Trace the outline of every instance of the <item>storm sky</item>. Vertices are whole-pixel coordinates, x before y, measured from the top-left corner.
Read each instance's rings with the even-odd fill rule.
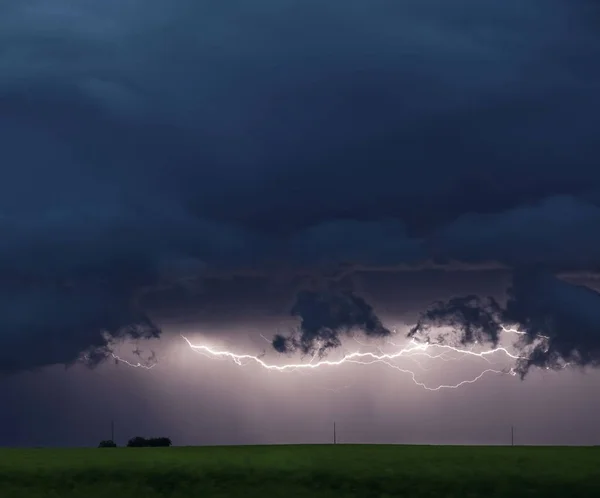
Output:
[[[600,6],[588,0],[303,0],[205,2],[198,0],[5,0],[0,4],[0,424],[0,445],[93,445],[109,435],[110,419],[115,419],[119,443],[136,435],[167,435],[177,444],[327,442],[335,419],[341,441],[507,444],[512,424],[522,444],[599,444],[600,328],[600,82]],[[336,358],[360,348],[375,352],[414,340],[466,348],[510,347],[521,359],[504,358],[502,371],[456,389],[429,391],[412,383],[411,375],[385,366],[349,364],[302,373],[282,373],[200,355],[188,348],[180,333],[201,345],[267,357],[274,364]],[[478,358],[451,362],[428,359],[398,362],[430,387],[474,378],[490,365]],[[114,360],[114,354],[153,369],[135,368]],[[508,337],[505,326],[522,333]]]

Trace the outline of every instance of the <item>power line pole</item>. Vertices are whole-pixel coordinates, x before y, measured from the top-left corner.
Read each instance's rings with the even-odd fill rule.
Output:
[[[333,422],[333,444],[337,444],[336,433],[336,424],[337,423]]]
[[[114,420],[111,420],[111,441],[115,442],[113,441],[115,440],[114,438]]]
[[[511,446],[514,446],[514,426],[511,426]]]

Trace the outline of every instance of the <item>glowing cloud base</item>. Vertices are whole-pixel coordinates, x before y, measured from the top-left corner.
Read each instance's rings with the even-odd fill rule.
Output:
[[[270,363],[264,360],[264,355],[241,354],[225,349],[221,349],[204,344],[196,344],[182,334],[182,338],[191,350],[210,359],[230,360],[234,364],[241,367],[253,365],[266,370],[278,372],[297,372],[338,367],[344,364],[352,364],[367,365],[382,364],[409,376],[413,383],[417,386],[428,391],[437,391],[445,389],[456,389],[462,386],[475,383],[486,375],[491,374],[517,376],[513,367],[498,369],[491,366],[483,370],[475,377],[463,380],[454,384],[443,384],[435,386],[428,385],[417,378],[416,372],[408,368],[395,365],[394,361],[403,358],[408,358],[417,363],[422,370],[426,370],[418,361],[418,357],[446,362],[465,360],[471,358],[484,360],[490,365],[494,365],[489,357],[501,355],[507,360],[516,360],[528,358],[527,356],[515,354],[505,347],[497,347],[481,351],[453,346],[446,344],[434,344],[411,339],[406,346],[402,347],[389,340],[385,344],[396,348],[394,352],[386,353],[380,348],[376,348],[378,352],[368,352],[356,351],[345,354],[342,358],[336,360],[311,358],[310,361],[279,364]],[[154,368],[158,363],[131,362],[111,352],[116,364],[123,363],[130,367],[148,369]],[[503,327],[505,333],[517,334],[524,334],[517,330]],[[374,347],[354,339],[362,347]],[[544,336],[539,336],[539,340],[544,341],[549,339]]]

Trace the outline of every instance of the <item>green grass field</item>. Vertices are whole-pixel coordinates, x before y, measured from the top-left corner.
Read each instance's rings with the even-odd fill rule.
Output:
[[[312,497],[450,497],[461,498],[484,497],[600,497],[600,448],[530,447],[456,447],[372,445],[309,445],[305,446],[274,446],[84,449],[16,449],[0,450],[0,498],[143,498],[166,497],[188,498],[205,497]]]

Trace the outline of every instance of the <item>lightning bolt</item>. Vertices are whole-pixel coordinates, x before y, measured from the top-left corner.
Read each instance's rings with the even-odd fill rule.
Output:
[[[120,357],[114,353],[111,353],[111,355],[114,359],[116,363],[122,362],[123,363],[131,367],[136,368],[141,368],[149,370],[156,366],[156,363],[149,364],[143,364],[139,362],[135,363],[130,362],[127,360]]]
[[[340,366],[346,363],[365,365],[382,364],[409,376],[413,383],[417,386],[428,391],[438,391],[444,389],[456,389],[467,384],[473,384],[488,374],[517,375],[513,368],[487,368],[473,378],[464,380],[455,384],[443,384],[433,387],[417,379],[415,372],[392,363],[395,359],[404,358],[409,359],[417,364],[421,370],[427,371],[416,358],[423,357],[430,359],[441,360],[445,362],[458,361],[467,357],[479,358],[491,365],[498,364],[489,359],[500,354],[513,360],[523,359],[527,356],[515,354],[504,347],[498,347],[482,351],[476,351],[444,344],[425,342],[421,342],[411,339],[406,347],[401,347],[390,340],[386,340],[387,344],[399,349],[392,353],[386,353],[378,346],[377,353],[356,351],[344,355],[340,360],[323,360],[315,361],[318,355],[313,355],[308,362],[290,363],[280,365],[269,363],[263,359],[264,353],[258,356],[249,354],[240,354],[224,349],[219,349],[203,344],[194,344],[186,336],[181,335],[186,344],[195,352],[213,360],[231,361],[239,366],[245,366],[252,363],[268,371],[308,373],[317,369]],[[147,364],[139,362],[134,363],[111,353],[116,363],[120,362],[134,368],[141,368],[149,370],[155,367],[157,363]],[[519,335],[524,335],[527,333],[514,328],[502,326],[503,332]],[[536,337],[546,342],[550,337],[540,335]],[[364,347],[370,346],[354,338],[355,342]],[[268,338],[261,334],[261,338],[270,343]],[[339,393],[339,389],[326,389]],[[352,386],[345,386],[340,389],[345,389]]]
[[[357,351],[344,355],[340,360],[321,360],[314,363],[314,355],[310,362],[278,365],[266,362],[261,357],[248,354],[238,354],[231,351],[218,349],[202,344],[194,344],[186,337],[182,335],[183,339],[192,350],[212,359],[229,359],[239,366],[243,366],[253,363],[269,371],[286,372],[320,369],[330,367],[336,367],[346,363],[368,365],[380,363],[408,375],[414,384],[428,391],[438,391],[444,389],[455,389],[467,384],[473,384],[489,373],[500,374],[517,375],[512,368],[500,370],[491,368],[487,368],[474,378],[465,380],[455,384],[442,384],[435,387],[429,386],[418,380],[415,373],[392,363],[393,360],[404,357],[422,356],[432,359],[443,358],[444,354],[455,353],[464,357],[469,356],[480,358],[489,361],[487,357],[501,353],[512,359],[518,359],[523,357],[512,353],[505,348],[501,347],[479,352],[443,344],[417,343],[414,339],[410,341],[408,346],[393,353],[385,353],[379,349],[379,353]],[[431,350],[439,352],[432,354]],[[390,342],[392,346],[397,346]]]
[[[502,330],[505,332],[520,335],[527,335],[527,333],[513,328],[508,328],[503,325],[501,325]],[[544,335],[539,334],[535,337],[537,338],[545,340],[549,340],[549,337]]]

